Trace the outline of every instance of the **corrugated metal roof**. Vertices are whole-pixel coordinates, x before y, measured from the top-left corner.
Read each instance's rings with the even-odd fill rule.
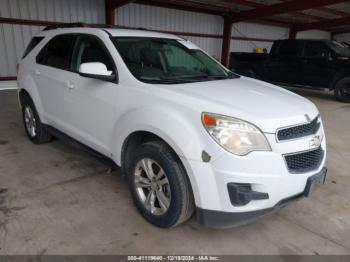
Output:
[[[324,19],[334,19],[339,17],[339,16],[334,14],[323,11],[322,11],[315,9],[309,9],[307,10],[303,10],[302,13],[309,15],[322,17]]]
[[[158,0],[155,2],[169,3],[181,5],[181,4],[194,7],[211,9],[213,11],[220,11],[227,14],[227,13],[232,12],[232,13],[237,12],[251,10],[261,7],[283,3],[288,1],[286,0],[185,0],[187,1],[179,0]],[[345,3],[324,7],[294,12],[286,14],[277,15],[267,18],[270,20],[274,20],[277,22],[282,22],[288,24],[300,24],[312,22],[316,22],[329,19],[335,19],[340,17],[344,15],[335,13],[338,11],[344,11],[346,16],[348,12],[350,17],[350,2],[345,2]]]
[[[330,6],[329,7],[333,9],[349,13],[350,16],[350,4],[349,2],[345,2],[343,3],[342,3]]]

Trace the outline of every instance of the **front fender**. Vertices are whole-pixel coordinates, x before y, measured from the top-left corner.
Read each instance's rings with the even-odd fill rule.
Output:
[[[216,182],[213,177],[204,176],[202,172],[195,172],[194,169],[198,170],[197,166],[203,166],[203,164],[209,168],[209,163],[203,163],[202,154],[204,149],[210,156],[212,161],[225,153],[212,139],[204,129],[201,122],[201,113],[193,111],[187,112],[183,112],[168,106],[165,111],[163,107],[142,108],[131,111],[122,116],[116,124],[114,130],[114,136],[112,140],[113,150],[113,159],[120,167],[121,161],[122,149],[124,142],[130,134],[139,131],[144,131],[152,133],[164,140],[175,152],[179,157],[187,172],[188,177],[190,181],[196,204],[201,206],[202,200],[199,188],[201,184],[209,182],[211,185]]]
[[[201,161],[201,153],[206,147],[202,137],[204,128],[198,125],[200,122],[200,116],[195,113],[185,115],[169,108],[166,109],[157,107],[149,107],[130,111],[119,118],[115,126],[113,134],[115,134],[112,139],[113,157],[118,165],[121,163],[121,155],[123,143],[129,135],[137,131],[146,131],[154,134],[161,138],[168,143],[177,154],[181,158],[197,161]]]

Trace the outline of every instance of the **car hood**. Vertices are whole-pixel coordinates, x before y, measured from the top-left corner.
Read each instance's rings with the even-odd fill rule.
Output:
[[[192,108],[198,111],[215,113],[235,117],[253,123],[265,133],[275,133],[278,128],[304,123],[310,119],[314,119],[319,113],[317,109],[313,103],[306,99],[289,91],[265,82],[245,77],[240,78],[224,80],[200,82],[176,85],[167,85],[167,89],[186,95],[181,103],[190,103]]]

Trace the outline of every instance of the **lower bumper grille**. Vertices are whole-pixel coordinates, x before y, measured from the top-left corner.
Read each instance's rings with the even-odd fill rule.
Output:
[[[287,155],[284,156],[288,169],[290,173],[303,173],[308,172],[314,170],[318,168],[322,162],[324,156],[324,152],[322,148],[320,146],[319,148],[315,150]]]

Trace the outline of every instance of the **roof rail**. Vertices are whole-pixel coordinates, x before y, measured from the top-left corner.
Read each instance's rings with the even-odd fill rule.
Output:
[[[44,31],[57,29],[70,28],[82,27],[89,28],[109,28],[122,29],[147,30],[149,29],[143,28],[136,28],[125,26],[114,25],[100,24],[88,24],[81,22],[76,22],[74,23],[58,23],[54,25],[47,26],[42,30]]]
[[[110,28],[121,29],[138,30],[143,30],[148,31],[149,29],[141,27],[133,27],[117,25],[100,24],[95,24],[91,25],[87,25],[90,27],[95,28]]]
[[[54,25],[47,26],[42,30],[44,31],[57,29],[62,28],[66,28],[83,27],[87,27],[89,26],[85,23],[79,22],[75,22],[77,23],[58,23]]]

